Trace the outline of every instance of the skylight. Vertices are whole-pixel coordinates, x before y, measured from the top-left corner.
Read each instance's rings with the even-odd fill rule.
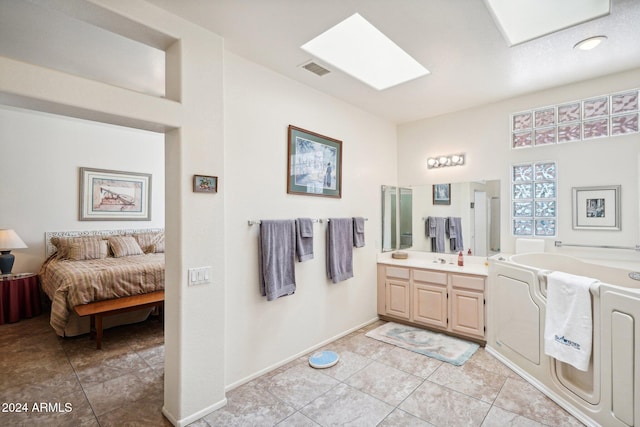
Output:
[[[428,70],[360,15],[356,13],[300,47],[315,57],[378,90],[383,90],[420,77],[429,74]]]

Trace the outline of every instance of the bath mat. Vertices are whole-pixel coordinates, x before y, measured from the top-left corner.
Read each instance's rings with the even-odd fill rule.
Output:
[[[460,366],[464,364],[476,351],[480,345],[443,334],[392,322],[389,322],[369,332],[365,336],[384,342],[455,365]]]

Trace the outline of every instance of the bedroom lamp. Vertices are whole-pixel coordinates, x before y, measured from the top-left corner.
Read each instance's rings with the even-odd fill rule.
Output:
[[[27,248],[27,246],[13,229],[0,229],[0,270],[2,274],[10,274],[13,266],[15,257],[9,252],[14,249],[18,249]]]

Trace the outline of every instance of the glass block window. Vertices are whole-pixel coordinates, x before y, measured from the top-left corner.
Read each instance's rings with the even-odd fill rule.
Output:
[[[511,174],[512,222],[513,236],[546,237],[555,237],[557,233],[557,167],[555,162],[549,161],[528,163],[513,165]]]
[[[637,88],[623,92],[586,99],[511,114],[511,148],[516,149],[587,140],[639,132],[640,110],[640,94]]]

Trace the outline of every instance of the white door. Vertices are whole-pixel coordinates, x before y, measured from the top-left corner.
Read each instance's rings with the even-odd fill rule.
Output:
[[[487,256],[487,225],[488,221],[487,208],[487,197],[486,192],[480,191],[474,191],[474,211],[473,215],[474,219],[473,236],[473,255],[480,256]]]

